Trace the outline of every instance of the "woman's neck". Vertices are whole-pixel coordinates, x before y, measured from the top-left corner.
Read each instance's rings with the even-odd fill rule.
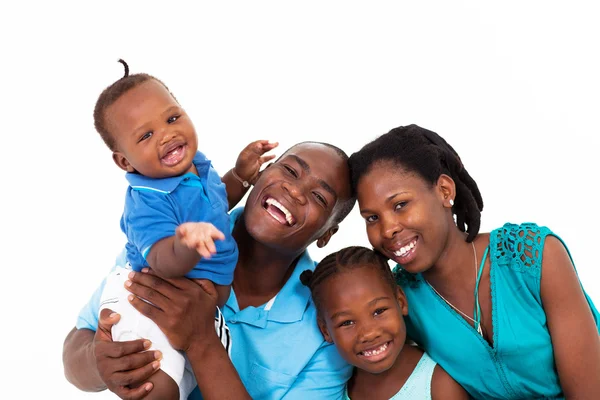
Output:
[[[267,302],[281,290],[291,275],[300,257],[304,250],[293,253],[282,253],[257,241],[248,234],[242,215],[234,227],[232,234],[238,245],[239,255],[234,274],[233,286],[240,310],[248,306],[258,306]]]
[[[406,344],[404,346],[396,359],[394,365],[384,372],[377,374],[373,374],[363,370],[356,368],[352,377],[348,382],[348,393],[350,398],[354,400],[367,399],[389,399],[399,392],[411,375],[422,356],[423,352],[420,348]]]
[[[444,249],[438,259],[433,266],[423,273],[426,280],[436,288],[440,292],[448,293],[464,286],[472,290],[473,285],[476,278],[476,272],[479,266],[480,259],[475,259],[473,248],[477,239],[472,243],[465,242],[466,234],[455,228],[449,236]]]

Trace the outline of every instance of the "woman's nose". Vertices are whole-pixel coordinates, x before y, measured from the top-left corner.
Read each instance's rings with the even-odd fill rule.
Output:
[[[383,218],[382,229],[382,235],[387,239],[392,239],[395,235],[403,230],[402,224],[394,218]]]

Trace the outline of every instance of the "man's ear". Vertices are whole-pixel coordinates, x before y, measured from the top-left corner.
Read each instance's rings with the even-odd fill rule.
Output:
[[[124,155],[118,151],[114,151],[112,156],[115,163],[118,167],[127,172],[135,172],[135,170]]]
[[[333,340],[330,335],[326,326],[326,324],[322,317],[318,317],[317,320],[318,326],[325,340],[329,343],[333,343]]]
[[[320,248],[324,247],[329,241],[331,237],[332,236],[339,230],[339,226],[338,225],[334,225],[334,226],[328,229],[322,236],[317,239],[317,246]]]

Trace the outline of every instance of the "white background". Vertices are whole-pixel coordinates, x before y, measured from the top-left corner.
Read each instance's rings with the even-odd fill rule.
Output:
[[[63,338],[74,325],[78,311],[111,266],[125,239],[118,228],[126,182],[93,126],[92,111],[99,92],[123,74],[117,58],[125,58],[133,72],[147,72],[165,81],[195,122],[201,147],[222,174],[232,166],[237,154],[248,142],[261,138],[281,141],[275,154],[302,140],[330,141],[350,153],[393,127],[415,123],[440,133],[456,148],[484,195],[483,232],[507,222],[533,221],[553,229],[569,244],[582,280],[591,297],[600,305],[600,285],[597,254],[597,175],[600,92],[599,14],[593,2],[518,1],[360,2],[351,1],[255,2],[83,2],[14,2],[0,11],[0,62],[2,203],[1,221],[2,271],[0,297],[4,308],[1,333],[3,374],[0,398],[108,399],[107,393],[87,395],[71,386],[63,376],[61,355]],[[326,248],[312,253],[316,259],[349,244],[369,244],[356,208]]]

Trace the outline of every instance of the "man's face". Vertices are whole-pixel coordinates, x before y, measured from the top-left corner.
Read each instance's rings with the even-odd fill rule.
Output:
[[[336,215],[340,208],[350,197],[349,170],[346,162],[334,149],[318,143],[305,143],[292,147],[278,160],[263,171],[247,200],[244,214],[246,228],[254,239],[266,245],[296,254],[321,237],[326,237],[324,245],[328,239],[328,229],[335,227],[332,216]]]

